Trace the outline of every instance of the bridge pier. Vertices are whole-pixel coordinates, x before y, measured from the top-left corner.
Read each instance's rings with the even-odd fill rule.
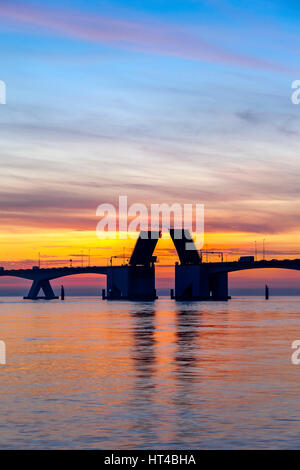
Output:
[[[106,298],[109,300],[119,300],[123,299],[134,300],[155,300],[157,297],[155,287],[155,266],[156,258],[153,254],[156,244],[161,235],[160,231],[141,231],[129,261],[128,265],[116,266],[109,267],[107,271],[107,293]]]
[[[130,265],[113,267],[107,271],[107,291],[106,298],[109,300],[155,300],[157,297],[155,287],[155,269],[154,264],[149,266],[128,266]]]
[[[204,264],[194,265],[180,265],[178,263],[175,267],[175,300],[229,300],[228,291],[228,273],[226,272],[211,274],[208,269]]]
[[[210,277],[210,284],[211,296],[212,300],[227,300],[229,299],[228,292],[228,273],[226,272],[222,272],[220,273],[211,274]]]
[[[48,300],[57,299],[59,298],[55,295],[49,280],[47,279],[42,279],[38,280],[34,280],[27,296],[24,297],[24,299],[29,299],[33,300],[42,299]],[[40,296],[38,295],[41,289],[44,292],[45,296]]]
[[[210,298],[209,281],[209,275],[205,267],[200,264],[198,265],[183,265],[175,264],[175,300],[207,300]]]

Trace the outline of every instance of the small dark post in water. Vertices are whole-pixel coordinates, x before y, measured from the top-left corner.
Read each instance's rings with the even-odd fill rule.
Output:
[[[61,300],[64,300],[65,296],[64,288],[62,284],[61,289]]]
[[[171,289],[170,292],[170,298],[173,299],[174,299],[175,295],[174,297],[174,289]]]
[[[105,290],[106,289],[102,289],[102,299],[105,300],[106,299]]]
[[[269,288],[267,284],[265,286],[265,299],[268,300],[269,298]]]

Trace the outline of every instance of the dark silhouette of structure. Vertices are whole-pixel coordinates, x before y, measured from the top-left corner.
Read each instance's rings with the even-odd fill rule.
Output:
[[[24,299],[43,299],[47,300],[58,299],[59,297],[54,294],[52,287],[50,283],[50,279],[54,279],[57,277],[51,278],[44,277],[45,273],[41,272],[39,276],[36,275],[36,271],[32,270],[19,270],[17,277],[28,279],[32,279],[33,281],[32,285],[27,296],[24,297]],[[41,290],[44,292],[44,296],[38,296]],[[35,274],[31,275],[30,271],[31,271]],[[11,273],[7,275],[15,275]],[[45,270],[40,270],[41,271]]]
[[[269,288],[267,284],[265,286],[265,299],[268,300],[269,298]]]
[[[156,258],[153,254],[158,240],[162,233],[158,231],[141,231],[130,259],[128,265],[110,267],[107,272],[107,291],[106,298],[112,300],[118,299],[141,300],[153,300],[157,298],[155,286],[155,266]]]
[[[102,291],[102,298],[110,300],[153,300],[157,298],[155,286],[155,267],[156,257],[152,255],[162,233],[158,232],[141,232],[138,239],[128,264],[120,266],[102,266],[47,268],[34,267],[30,269],[14,269],[10,270],[0,269],[0,277],[9,276],[32,280],[32,285],[25,299],[58,299],[51,286],[50,281],[67,276],[82,274],[92,274],[107,275],[107,289]],[[170,233],[180,261],[175,266],[175,288],[171,292],[171,297],[177,300],[228,300],[228,273],[236,271],[261,268],[274,268],[300,270],[300,259],[288,260],[254,261],[251,257],[241,257],[239,261],[223,262],[203,262],[203,261],[187,231],[182,231],[180,239],[176,229],[171,229]],[[64,299],[64,290],[62,285],[61,298]],[[266,294],[270,295],[268,287],[266,286]],[[44,295],[40,296],[40,290]]]
[[[65,298],[65,294],[64,287],[65,286],[61,285],[61,300],[64,300]]]
[[[107,276],[107,291],[103,290],[102,297],[109,300],[119,300],[123,299],[134,300],[153,300],[157,298],[155,286],[155,264],[156,258],[153,254],[158,240],[161,236],[161,232],[152,232],[141,232],[138,239],[128,264],[121,266],[95,266],[83,267],[41,268],[35,266],[31,269],[7,270],[0,270],[0,276],[11,276],[25,279],[29,279],[33,281],[28,295],[23,298],[32,300],[43,299],[50,300],[60,298],[54,294],[50,281],[58,278],[80,274],[99,274]],[[64,299],[64,290],[62,285],[61,292],[61,298]],[[41,290],[45,295],[39,295]]]
[[[249,256],[241,257],[238,261],[230,262],[203,262],[203,261],[191,239],[189,232],[182,230],[181,236],[178,240],[178,229],[171,229],[170,234],[178,254],[180,262],[175,264],[175,294],[173,288],[171,291],[171,298],[178,300],[216,300],[226,301],[230,298],[228,294],[228,273],[242,270],[262,268],[276,268],[300,270],[300,260],[274,260],[269,261],[263,260],[259,261],[255,261],[253,256]]]
[[[228,270],[220,271],[218,265],[222,266],[228,263],[204,263],[198,252],[188,231],[181,229],[171,229],[170,234],[179,257],[180,263],[175,263],[175,294],[171,295],[177,300],[228,300]]]

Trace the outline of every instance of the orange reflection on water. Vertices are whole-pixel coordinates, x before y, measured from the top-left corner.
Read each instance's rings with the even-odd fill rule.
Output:
[[[165,299],[154,302],[110,302],[92,298],[68,298],[63,302],[27,302],[11,298],[0,302],[1,322],[1,338],[7,343],[7,366],[0,368],[0,390],[3,408],[0,437],[2,447],[51,448],[153,448],[268,447],[271,441],[275,447],[287,447],[296,442],[300,417],[299,392],[299,369],[290,362],[292,340],[300,338],[299,298],[253,299],[237,299],[230,302],[176,302]]]

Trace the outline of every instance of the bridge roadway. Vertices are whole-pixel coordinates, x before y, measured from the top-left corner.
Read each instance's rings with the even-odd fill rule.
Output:
[[[251,262],[241,262],[237,261],[229,262],[217,262],[201,263],[208,268],[209,273],[226,273],[250,269],[263,269],[267,268],[280,269],[285,269],[300,270],[300,259],[291,260],[288,259],[284,260],[269,260],[271,261],[263,260]]]
[[[106,266],[94,266],[90,267],[69,267],[51,268],[29,269],[25,269],[3,270],[0,271],[0,276],[10,276],[22,278],[31,280],[44,279],[51,280],[67,276],[79,274],[88,274],[93,273],[98,274],[102,274],[106,275],[109,269],[113,269],[116,267]]]

